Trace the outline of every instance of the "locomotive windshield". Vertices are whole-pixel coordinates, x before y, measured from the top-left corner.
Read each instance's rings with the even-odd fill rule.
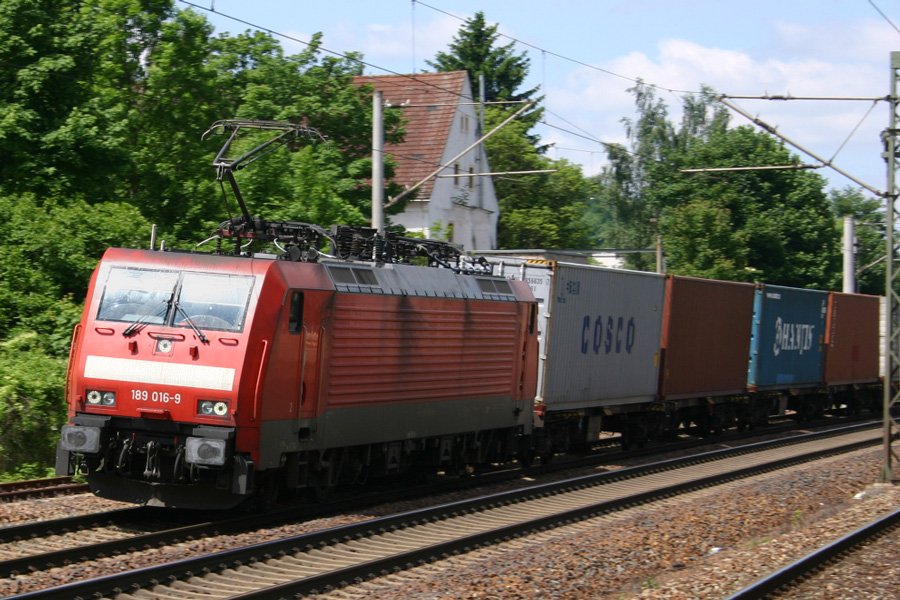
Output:
[[[163,324],[178,327],[193,327],[237,332],[243,329],[254,278],[250,276],[113,267],[109,271],[97,316],[97,320],[126,322],[134,324]]]

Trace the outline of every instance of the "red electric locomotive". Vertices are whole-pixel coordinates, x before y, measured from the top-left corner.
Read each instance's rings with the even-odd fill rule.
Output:
[[[93,275],[81,323],[76,327],[68,371],[69,424],[63,428],[58,459],[59,472],[84,472],[95,494],[126,501],[167,506],[228,507],[257,492],[268,493],[280,488],[326,488],[336,483],[416,468],[450,468],[512,457],[531,428],[536,354],[536,305],[527,285],[504,278],[408,264],[328,260],[311,263],[256,257],[114,249],[106,252]]]
[[[106,252],[92,276],[81,321],[74,333],[67,375],[68,424],[62,429],[57,458],[57,473],[82,472],[99,496],[153,505],[207,508],[233,506],[256,495],[269,500],[280,488],[325,490],[340,482],[362,482],[369,476],[418,469],[463,469],[467,464],[509,459],[530,448],[537,353],[537,305],[527,284],[492,275],[488,263],[466,258],[455,245],[348,227],[323,228],[298,222],[269,222],[250,216],[232,173],[276,146],[318,133],[300,124],[225,120],[212,126],[231,134],[214,162],[219,180],[228,179],[243,214],[220,225],[215,252],[209,254],[113,249]],[[275,130],[278,135],[233,160],[224,156],[240,130]],[[251,254],[247,247],[262,240],[278,254]],[[223,251],[222,240],[234,240],[233,250]]]

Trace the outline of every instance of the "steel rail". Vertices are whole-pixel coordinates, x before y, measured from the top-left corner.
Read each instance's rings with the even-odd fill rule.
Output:
[[[423,528],[435,523],[453,521],[471,514],[515,504],[518,511],[529,502],[533,505],[548,504],[547,498],[552,496],[552,513],[498,526],[489,523],[483,530],[466,535],[452,531],[452,539],[441,541],[438,533],[426,534],[426,541],[417,548],[404,550],[323,572],[321,558],[311,559],[319,569],[300,580],[267,585],[266,589],[254,590],[248,581],[255,577],[244,572],[235,575],[237,592],[223,596],[246,599],[272,598],[318,590],[429,561],[479,545],[484,545],[635,505],[793,465],[802,462],[879,443],[879,436],[863,436],[852,444],[807,451],[801,456],[770,457],[760,464],[735,470],[731,465],[720,464],[715,475],[686,474],[681,482],[659,489],[660,484],[640,492],[620,492],[620,497],[598,501],[590,499],[571,509],[559,509],[563,492],[575,497],[607,484],[644,477],[662,477],[658,473],[712,463],[756,452],[780,452],[784,447],[840,435],[833,431],[828,434],[808,434],[792,440],[759,443],[610,472],[585,476],[399,514],[203,556],[19,595],[22,600],[57,599],[125,594],[166,582],[191,587],[194,583],[181,580],[206,573],[218,574],[243,565],[263,566],[266,560],[293,556],[308,550],[318,555],[332,548],[338,553],[335,562],[341,563],[349,555],[376,556],[381,551],[345,547],[368,537],[381,539],[379,545],[383,548],[385,536],[408,536],[404,528]],[[857,426],[847,429],[857,432],[864,428]],[[298,563],[309,564],[306,560],[294,559]],[[218,580],[227,579],[226,575],[218,575]]]
[[[89,492],[89,488],[87,484],[73,482],[71,477],[65,476],[4,483],[0,483],[0,502],[21,500],[30,498],[72,494]]]
[[[871,540],[900,525],[900,508],[848,534],[837,540],[818,549],[789,565],[729,596],[726,600],[757,600],[792,585],[806,575],[820,569],[843,554],[851,552]]]

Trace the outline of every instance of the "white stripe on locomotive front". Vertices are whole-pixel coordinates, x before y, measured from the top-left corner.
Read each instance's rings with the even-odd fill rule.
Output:
[[[178,363],[159,362],[89,355],[86,360],[84,377],[138,383],[232,391],[235,372],[234,368],[204,366]]]

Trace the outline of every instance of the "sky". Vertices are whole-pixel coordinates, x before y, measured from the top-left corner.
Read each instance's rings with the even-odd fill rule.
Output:
[[[657,87],[657,97],[667,104],[672,122],[678,122],[683,97],[707,86],[727,96],[781,96],[826,98],[842,100],[730,100],[749,114],[766,122],[792,141],[858,179],[858,183],[827,167],[816,170],[835,188],[868,186],[877,191],[885,190],[888,178],[881,135],[890,123],[888,102],[872,100],[891,94],[890,52],[900,50],[900,3],[896,0],[537,0],[322,0],[315,2],[304,0],[177,0],[177,7],[203,13],[219,32],[239,33],[256,27],[277,35],[288,54],[300,52],[313,33],[322,32],[324,48],[336,52],[362,52],[368,74],[411,73],[432,70],[426,62],[447,49],[467,18],[482,10],[488,23],[498,25],[499,44],[515,43],[515,52],[524,52],[530,61],[530,73],[522,89],[541,86],[547,122],[535,130],[550,147],[548,157],[579,163],[586,175],[594,175],[607,163],[603,143],[627,143],[624,119],[635,118],[633,95],[627,91],[639,80]],[[749,119],[730,109],[732,125],[753,125]],[[805,163],[822,164],[799,149],[789,147]]]

